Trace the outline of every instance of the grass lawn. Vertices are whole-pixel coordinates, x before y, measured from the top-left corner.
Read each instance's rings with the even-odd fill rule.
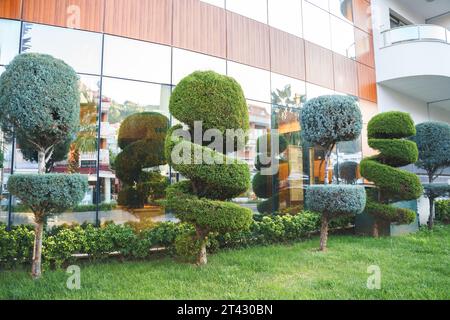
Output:
[[[46,272],[43,279],[33,283],[26,271],[22,270],[0,272],[0,299],[450,299],[450,226],[438,226],[434,232],[422,231],[416,234],[402,237],[377,239],[346,236],[331,236],[327,254],[314,251],[318,244],[318,239],[295,244],[252,248],[233,251],[225,251],[209,257],[209,265],[201,268],[177,263],[170,259],[140,262],[111,262],[92,264],[81,264],[81,290],[66,290],[67,275],[63,270]],[[366,285],[368,276],[367,269],[371,265],[377,265],[381,268],[382,276],[381,290],[367,290]]]

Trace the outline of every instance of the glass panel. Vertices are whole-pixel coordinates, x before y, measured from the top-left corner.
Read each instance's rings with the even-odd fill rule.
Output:
[[[267,0],[226,0],[226,6],[227,10],[235,12],[242,15],[267,24]]]
[[[350,22],[354,21],[353,20],[353,15],[352,0],[331,0],[329,1],[330,7],[330,12],[335,15]]]
[[[313,176],[312,184],[324,184],[325,178],[325,149],[321,147],[315,146],[312,150],[311,159],[313,159],[312,164],[312,178]],[[337,159],[336,146],[331,155],[327,170],[328,170],[328,175],[329,183],[334,183],[336,179],[333,172],[336,162],[337,164]]]
[[[332,50],[351,59],[356,59],[356,47],[354,30],[354,26],[338,18],[331,16],[332,43]]]
[[[47,218],[47,224],[49,228],[64,224],[70,224],[95,223],[96,201],[97,162],[98,134],[98,120],[99,88],[100,78],[95,76],[90,76],[80,75],[80,128],[77,134],[58,144],[55,148],[46,169],[48,173],[76,173],[81,174],[87,177],[89,184],[89,188],[85,195],[84,199],[79,203],[77,207],[69,210],[62,214]],[[28,173],[37,173],[37,153],[24,141],[17,139],[17,143],[15,157],[15,174]],[[33,215],[30,210],[22,205],[18,199],[13,199],[13,224],[28,224],[33,222]]]
[[[363,158],[362,153],[362,139],[361,137],[354,141],[344,142],[338,143],[337,148],[337,161],[333,168],[334,174],[334,178],[338,183],[347,184],[352,184],[363,183],[363,179],[360,174],[359,169],[359,164]]]
[[[101,54],[102,38],[101,34],[64,28],[47,26],[36,24],[24,23],[23,27],[22,52],[35,52],[49,54],[64,61],[75,69],[78,73],[100,74],[101,68]]]
[[[307,40],[326,48],[331,49],[331,38],[330,19],[330,15],[325,11],[305,1],[303,3],[304,38]]]
[[[270,72],[260,69],[237,63],[228,61],[228,75],[235,78],[241,85],[244,91],[246,98],[263,102],[271,102],[270,91]]]
[[[250,129],[249,134],[249,140],[244,151],[238,151],[238,157],[248,163],[250,169],[252,181],[259,171],[256,166],[257,152],[257,142],[258,138],[266,134],[270,130],[271,124],[271,108],[270,104],[249,100],[247,102],[249,110]],[[258,198],[251,186],[248,191],[248,192],[233,200],[244,206],[248,207],[254,211],[254,213],[258,213],[257,205],[267,199]]]
[[[309,2],[323,9],[328,11],[329,9],[329,4],[328,0],[306,0]]]
[[[300,121],[300,109],[295,109],[277,106],[273,106],[272,113],[272,120],[273,128],[278,130],[278,133],[285,142],[283,149],[280,143],[279,156],[279,171],[271,178],[275,187],[275,195],[273,198],[274,211],[285,213],[297,214],[303,209],[305,185],[309,185],[309,149],[302,147]]]
[[[335,92],[333,90],[329,89],[319,86],[310,83],[306,83],[307,100],[324,95],[333,95]]]
[[[299,108],[306,98],[306,85],[304,81],[299,80],[278,74],[272,72],[271,77],[271,82],[272,88],[271,92],[272,98],[272,104],[280,106],[294,107]]]
[[[437,40],[446,41],[446,29],[442,27],[438,26],[420,26],[420,38],[422,39],[426,39]]]
[[[216,6],[224,8],[225,6],[225,0],[199,0],[202,2],[208,3]]]
[[[302,26],[302,13],[301,2],[297,0],[269,0],[268,4],[269,6],[269,24],[274,27],[279,29],[301,37],[303,33]]]
[[[9,193],[7,189],[7,182],[9,177],[11,173],[11,167],[12,147],[11,142],[7,140],[5,136],[0,131],[0,148],[2,148],[3,158],[0,163],[2,164],[0,174],[0,223],[5,223],[6,225],[8,221],[9,199]]]
[[[113,36],[105,36],[104,59],[104,75],[123,78],[153,82],[170,84],[171,62],[171,47],[135,40]]]
[[[168,107],[172,87],[165,85],[151,84],[133,81],[108,78],[104,78],[103,83],[102,114],[102,125],[100,147],[103,152],[109,156],[100,163],[101,190],[102,202],[109,202],[118,201],[119,193],[126,199],[131,199],[126,194],[126,190],[130,190],[126,183],[117,179],[115,163],[118,155],[124,152],[118,145],[118,135],[121,125],[125,119],[134,114],[145,112],[157,112],[169,117]],[[164,209],[149,204],[150,199],[145,199],[145,207],[140,206],[136,209],[132,209],[132,203],[128,202],[128,206],[119,206],[111,211],[101,210],[100,215],[101,222],[112,221],[117,223],[132,222],[140,223],[170,219],[173,218],[165,214]],[[160,172],[163,178],[169,178],[169,166],[160,166],[153,168],[143,168],[147,172]],[[130,187],[135,190],[134,185]]]
[[[412,27],[401,27],[397,29],[393,29],[385,33],[384,32],[385,38],[385,45],[388,45],[403,41],[418,40],[419,38],[419,31],[418,27],[414,26]]]
[[[211,70],[217,72],[221,74],[226,74],[226,61],[222,59],[181,49],[173,48],[173,76],[172,81],[175,86],[179,81],[186,76],[195,71],[202,70]]]
[[[0,19],[0,65],[6,65],[19,53],[20,35],[20,21],[6,20]]]

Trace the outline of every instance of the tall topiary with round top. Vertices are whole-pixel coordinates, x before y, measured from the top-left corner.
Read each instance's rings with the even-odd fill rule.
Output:
[[[319,212],[321,213],[321,225],[320,250],[324,252],[327,248],[328,230],[329,221],[339,216],[358,214],[362,212],[364,208],[366,199],[365,195],[364,188],[360,186],[328,186],[328,165],[331,153],[334,147],[338,142],[355,140],[360,136],[362,128],[362,115],[357,102],[354,98],[346,96],[334,95],[323,96],[309,100],[302,109],[301,121],[302,129],[302,134],[305,141],[317,146],[322,146],[325,150],[325,186],[316,186],[308,187],[305,194],[305,205],[307,209]]]
[[[119,195],[119,204],[132,208],[138,208],[143,207],[149,196],[160,197],[156,191],[164,189],[167,184],[166,179],[156,169],[156,172],[145,172],[144,169],[149,169],[168,164],[164,154],[164,145],[167,132],[169,125],[169,121],[167,117],[159,113],[153,112],[144,112],[131,115],[123,121],[119,130],[118,139],[118,145],[123,151],[117,155],[115,162],[116,176],[120,179],[123,184],[123,188]]]
[[[207,236],[211,232],[217,232],[221,233],[242,230],[250,226],[252,219],[252,210],[227,201],[249,190],[250,174],[248,165],[244,162],[230,158],[220,152],[195,143],[191,140],[178,137],[172,135],[174,131],[183,127],[179,125],[174,127],[169,131],[166,141],[166,156],[174,169],[182,174],[187,180],[174,184],[167,189],[166,207],[175,213],[180,220],[195,225],[196,232],[191,242],[199,244],[196,259],[198,265],[207,264],[206,249]],[[210,71],[205,72],[195,72],[182,80],[174,90],[170,102],[170,111],[174,117],[188,126],[189,132],[194,133],[194,122],[201,121],[203,132],[209,129],[216,129],[225,137],[227,129],[248,131],[249,125],[249,118],[247,106],[241,87],[234,79]],[[183,161],[176,161],[175,153],[181,150]],[[202,158],[215,159],[214,163],[205,163]]]
[[[401,112],[386,112],[378,115],[371,119],[368,125],[368,130],[369,146],[374,149],[379,150],[379,154],[375,156],[364,159],[360,165],[361,175],[375,184],[378,189],[378,199],[369,199],[366,210],[375,220],[373,227],[373,235],[378,238],[379,232],[378,228],[380,221],[392,223],[407,224],[412,223],[417,215],[414,211],[407,209],[393,207],[391,204],[395,202],[418,199],[422,195],[423,189],[419,178],[413,173],[399,169],[399,167],[414,163],[418,160],[418,151],[416,143],[406,139],[416,134],[414,123],[409,114]]]
[[[78,76],[72,68],[61,60],[45,55],[32,53],[19,55],[13,60],[0,77],[0,119],[3,132],[10,136],[14,133],[20,142],[26,145],[27,151],[33,154],[37,151],[38,169],[38,175],[12,175],[8,181],[8,188],[10,192],[31,208],[34,214],[35,230],[35,238],[32,267],[32,276],[38,279],[41,275],[41,263],[42,241],[45,218],[50,215],[61,213],[66,209],[74,206],[82,200],[87,188],[87,178],[75,175],[45,175],[46,165],[55,153],[55,149],[66,141],[78,131],[80,110],[78,84]]]

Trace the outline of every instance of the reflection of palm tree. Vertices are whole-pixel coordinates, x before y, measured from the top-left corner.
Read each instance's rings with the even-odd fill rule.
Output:
[[[274,104],[280,106],[291,106],[295,104],[295,101],[291,99],[292,92],[291,87],[291,85],[287,85],[282,89],[276,89],[271,93],[272,97],[272,104]]]

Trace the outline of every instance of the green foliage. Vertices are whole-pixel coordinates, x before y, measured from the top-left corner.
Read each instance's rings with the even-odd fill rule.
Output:
[[[249,129],[249,117],[247,104],[241,87],[233,78],[216,73],[212,71],[197,71],[181,80],[174,90],[171,96],[169,109],[171,114],[177,119],[193,129],[195,121],[202,121],[203,130],[216,129],[225,134],[227,129],[241,129],[245,131]]]
[[[198,239],[194,231],[192,232],[178,235],[175,240],[175,250],[177,257],[181,259],[182,261],[190,263],[194,263],[201,250],[201,240]]]
[[[33,53],[17,55],[0,77],[0,121],[4,132],[11,135],[14,130],[19,137],[26,137],[28,141],[34,142],[36,149],[44,150],[67,139],[68,135],[73,134],[78,130],[80,106],[79,102],[78,77],[75,71],[65,63],[48,55]]]
[[[272,135],[274,135],[276,140],[277,136],[278,138],[278,154],[280,154],[284,152],[287,148],[289,144],[289,143],[285,136],[277,134],[266,134],[259,137],[258,136],[257,143],[257,152],[258,154],[262,153],[262,149],[264,146],[267,152],[267,156],[270,156],[272,153],[271,149],[272,143]]]
[[[440,201],[436,201],[435,206],[436,204],[436,218],[437,220],[447,224],[450,223],[450,200],[438,200]]]
[[[450,184],[424,184],[425,196],[429,198],[434,199],[441,197],[450,196]]]
[[[414,122],[411,117],[410,114],[402,112],[394,111],[389,112],[381,113],[375,116],[369,121],[368,128],[368,135],[369,139],[394,139],[407,138],[412,136],[416,134],[416,129],[414,125]]]
[[[258,198],[269,198],[272,196],[273,192],[273,178],[275,177],[268,175],[262,175],[259,171],[254,177],[252,181],[252,185],[253,191]]]
[[[309,142],[326,148],[341,141],[352,141],[360,136],[362,129],[362,115],[357,102],[354,98],[346,96],[336,95],[330,95],[328,96],[323,96],[312,99],[307,102],[302,109],[301,121],[302,133],[304,139]]]
[[[413,173],[398,169],[397,167],[406,165],[417,162],[418,156],[418,152],[417,145],[413,142],[404,139],[416,134],[416,130],[413,120],[409,114],[400,112],[386,112],[376,116],[370,121],[368,126],[369,144],[371,147],[380,151],[379,155],[367,158],[362,161],[360,165],[360,171],[362,176],[371,181],[378,187],[379,192],[379,196],[369,201],[366,209],[368,213],[378,219],[387,221],[393,223],[402,223],[407,224],[413,222],[416,215],[413,211],[405,209],[399,209],[389,205],[394,202],[412,200],[419,198],[424,191],[419,178]]]
[[[305,207],[310,210],[324,214],[331,218],[349,215],[356,215],[363,212],[366,204],[366,194],[363,186],[337,185],[316,185],[314,186],[310,186],[306,189],[305,198]]]
[[[355,184],[358,180],[357,176],[358,168],[358,163],[353,161],[347,161],[340,163],[336,163],[334,167],[334,172],[335,176],[339,179],[344,180],[345,183],[350,184]]]
[[[416,126],[416,135],[411,138],[417,145],[419,154],[417,163],[415,164],[420,168],[426,170],[431,182],[439,175],[439,170],[443,169],[450,166],[450,125],[442,122],[424,122]]]
[[[12,175],[8,180],[8,189],[13,195],[18,197],[21,201],[31,209],[38,219],[43,219],[46,215],[62,213],[67,209],[74,207],[82,200],[88,187],[87,177],[79,175],[52,174],[40,175],[19,175]]]
[[[199,244],[198,239],[192,239],[195,231],[190,224],[181,223],[163,222],[138,232],[130,225],[116,225],[109,222],[99,229],[89,224],[78,226],[62,226],[56,227],[46,232],[43,239],[43,259],[45,268],[59,268],[74,262],[73,254],[88,254],[90,260],[106,259],[114,252],[119,252],[122,259],[145,259],[152,256],[151,248],[166,248],[165,253],[169,255],[175,254],[190,258],[195,254]],[[229,233],[209,234],[208,240],[210,250],[244,247],[280,243],[287,243],[304,239],[320,229],[320,215],[313,212],[303,211],[294,216],[289,215],[268,217],[264,217],[258,221],[252,221],[249,228]],[[5,224],[0,224],[0,268],[14,268],[22,264],[30,263],[32,255],[34,232],[31,226],[18,226],[7,232]],[[350,221],[347,220],[337,220],[333,227],[346,227]]]
[[[152,168],[167,164],[164,151],[164,144],[169,124],[168,118],[161,114],[152,112],[145,112],[131,115],[122,122],[119,132],[118,143],[123,150],[114,160],[114,166],[117,176],[125,186],[119,193],[119,204],[125,206],[132,208],[138,208],[142,207],[147,203],[149,198],[156,199],[161,198],[164,194],[164,190],[167,185],[166,179],[158,172],[144,172],[143,169]]]

